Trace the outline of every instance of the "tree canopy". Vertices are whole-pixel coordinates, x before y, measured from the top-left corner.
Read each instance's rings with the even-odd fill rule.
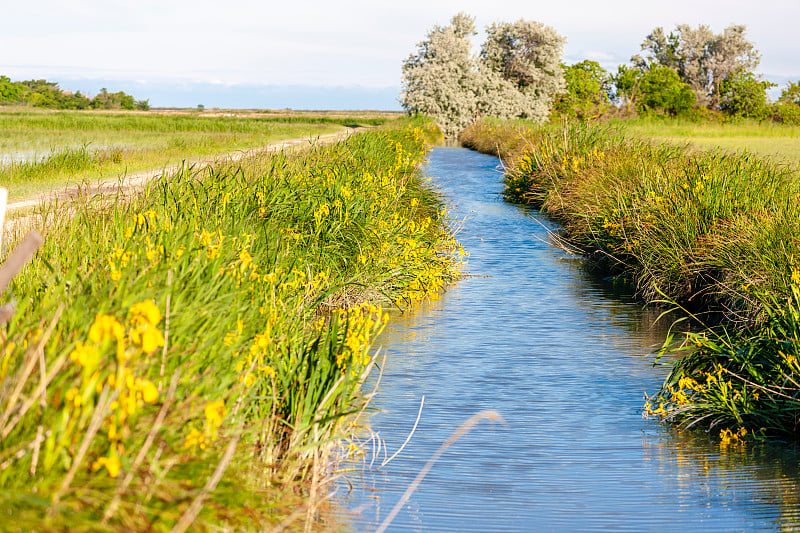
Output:
[[[609,107],[612,78],[607,71],[600,66],[596,61],[585,60],[569,66],[562,65],[567,90],[558,96],[554,106],[554,111],[560,115],[583,119],[602,114]]]
[[[446,135],[453,136],[480,117],[488,115],[504,118],[526,118],[538,121],[546,120],[554,97],[564,89],[564,80],[560,62],[565,39],[551,28],[540,23],[521,20],[513,23],[495,23],[487,28],[487,39],[481,48],[480,54],[473,53],[470,38],[477,33],[473,18],[460,12],[452,18],[450,26],[435,26],[402,65],[403,74],[401,104],[409,113],[424,113],[434,117]]]
[[[719,100],[719,84],[734,73],[742,71],[751,71],[757,67],[760,61],[760,55],[754,44],[745,37],[746,25],[732,25],[724,29],[722,33],[716,34],[706,25],[699,25],[696,29],[681,23],[668,36],[662,27],[657,27],[646,37],[641,46],[644,56],[634,55],[631,60],[634,65],[643,70],[648,70],[651,66],[658,65],[674,70],[683,82],[689,85],[695,93],[699,104],[715,107]]]

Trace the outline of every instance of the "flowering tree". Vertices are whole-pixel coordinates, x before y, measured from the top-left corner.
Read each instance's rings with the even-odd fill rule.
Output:
[[[551,28],[540,23],[523,21],[493,24],[486,29],[488,37],[479,55],[473,54],[469,37],[476,34],[474,18],[459,12],[446,27],[435,26],[418,46],[417,52],[409,56],[403,63],[403,85],[401,100],[403,107],[411,113],[424,113],[434,117],[447,136],[454,136],[478,118],[488,115],[504,118],[526,118],[540,121],[546,119],[555,96],[564,90],[564,79],[560,61],[565,40]]]

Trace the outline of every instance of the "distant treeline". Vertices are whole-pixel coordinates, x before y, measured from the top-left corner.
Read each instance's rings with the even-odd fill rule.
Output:
[[[107,109],[146,110],[150,108],[148,100],[135,100],[134,97],[122,91],[116,92],[108,92],[107,88],[102,88],[99,94],[91,98],[79,91],[74,93],[61,89],[57,83],[43,80],[12,81],[9,77],[0,75],[0,105],[18,104],[44,108],[61,109]]]

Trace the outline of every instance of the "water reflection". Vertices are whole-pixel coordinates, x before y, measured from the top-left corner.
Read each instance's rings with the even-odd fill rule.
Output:
[[[664,329],[651,323],[660,310],[646,310],[585,270],[580,262],[547,241],[552,224],[534,212],[504,203],[499,195],[502,185],[496,159],[455,148],[435,149],[428,169],[453,204],[450,213],[466,219],[459,237],[470,254],[470,271],[481,276],[467,278],[425,308],[394,317],[378,343],[388,358],[375,404],[381,411],[372,415],[371,426],[385,441],[390,454],[401,446],[413,424],[423,395],[426,403],[416,434],[402,453],[382,470],[365,467],[349,478],[355,490],[338,498],[356,530],[375,529],[434,451],[462,421],[481,409],[496,409],[510,426],[481,426],[463,438],[442,457],[391,526],[393,530],[448,531],[516,531],[570,529],[660,530],[666,527],[692,526],[715,530],[800,527],[800,519],[790,511],[796,502],[797,452],[787,449],[780,470],[761,452],[749,449],[740,463],[706,439],[676,434],[640,417],[644,392],[655,392],[669,368],[652,366],[654,347],[663,343]]]

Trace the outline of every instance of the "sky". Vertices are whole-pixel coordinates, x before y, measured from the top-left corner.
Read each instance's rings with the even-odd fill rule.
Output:
[[[708,24],[717,33],[732,24],[746,24],[748,37],[763,54],[758,73],[781,85],[800,79],[800,30],[800,0],[672,0],[664,3],[647,0],[538,1],[414,0],[393,1],[333,0],[270,1],[266,0],[32,0],[21,2],[6,1],[0,17],[0,73],[15,79],[48,79],[69,90],[95,94],[104,86],[112,91],[123,90],[158,107],[187,107],[329,109],[399,109],[401,64],[434,25],[446,25],[453,14],[463,11],[475,17],[479,28],[499,21],[534,20],[547,24],[567,38],[564,59],[567,64],[591,58],[610,70],[639,52],[644,37],[658,25],[670,30],[677,24]]]

